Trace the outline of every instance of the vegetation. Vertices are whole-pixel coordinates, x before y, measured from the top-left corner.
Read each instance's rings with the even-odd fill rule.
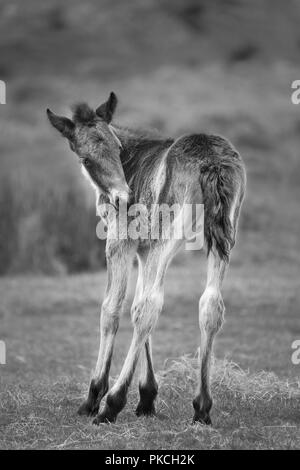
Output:
[[[103,298],[106,273],[41,278],[31,277],[5,278],[0,285],[1,307],[1,337],[7,345],[7,365],[1,367],[0,390],[0,448],[15,448],[172,449],[241,449],[248,448],[291,449],[299,447],[299,367],[291,363],[292,343],[297,333],[300,300],[297,288],[297,265],[281,261],[279,269],[277,264],[264,263],[258,267],[254,262],[241,263],[238,255],[234,258],[225,286],[226,322],[216,342],[213,372],[213,394],[215,402],[212,414],[213,427],[191,424],[193,415],[192,400],[197,379],[197,367],[196,352],[199,345],[197,303],[205,281],[205,264],[203,258],[198,259],[186,253],[169,270],[166,288],[166,305],[153,337],[154,363],[158,375],[159,393],[157,404],[158,417],[146,419],[136,417],[134,411],[138,401],[136,377],[130,391],[128,403],[120,415],[116,424],[93,426],[90,419],[77,416],[76,411],[86,394],[91,370],[97,358],[99,301]],[[118,332],[111,374],[111,384],[120,370],[132,333],[129,310],[136,273],[130,283],[127,306]]]
[[[85,100],[96,107],[112,88],[120,98],[117,120],[130,126],[153,127],[166,134],[174,136],[187,132],[202,131],[220,133],[231,139],[245,158],[249,180],[242,227],[247,233],[252,232],[265,244],[265,227],[275,239],[292,224],[292,230],[288,230],[288,249],[294,250],[298,230],[296,201],[299,196],[298,179],[299,119],[297,106],[290,104],[290,84],[297,76],[297,69],[291,60],[298,57],[298,19],[300,12],[296,2],[290,2],[280,14],[279,22],[273,0],[269,8],[261,8],[261,1],[236,3],[212,2],[179,1],[169,2],[153,0],[131,2],[129,7],[120,0],[114,2],[90,0],[83,5],[78,0],[62,3],[56,0],[44,4],[37,0],[29,0],[22,6],[15,0],[0,2],[0,78],[7,82],[7,104],[0,107],[0,148],[1,162],[0,195],[0,273],[31,272],[57,273],[79,271],[104,266],[103,245],[95,236],[96,222],[94,196],[79,174],[77,162],[67,146],[50,127],[44,113],[47,106],[59,113],[68,113],[68,106],[75,102]],[[285,41],[277,41],[282,35],[282,28],[288,28],[289,34]],[[268,35],[263,27],[268,14]],[[168,32],[168,41],[164,41],[166,28]]]

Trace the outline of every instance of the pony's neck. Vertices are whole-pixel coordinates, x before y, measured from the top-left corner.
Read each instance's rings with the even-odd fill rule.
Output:
[[[112,125],[112,129],[121,143],[120,152],[120,157],[123,168],[126,181],[131,190],[138,193],[143,180],[153,172],[156,164],[160,159],[165,149],[169,147],[173,142],[173,139],[167,139],[163,138],[156,132],[148,132],[130,129],[116,125]]]

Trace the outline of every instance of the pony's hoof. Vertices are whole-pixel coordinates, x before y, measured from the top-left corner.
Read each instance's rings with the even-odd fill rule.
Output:
[[[89,416],[87,417],[96,416],[98,412],[98,411],[97,407],[93,406],[87,401],[85,401],[78,409],[77,413],[81,416]]]
[[[211,426],[212,424],[211,418],[210,418],[209,414],[203,415],[199,414],[195,414],[193,418],[193,424],[199,423],[203,425],[207,425]]]
[[[97,426],[102,423],[111,424],[109,423],[114,423],[116,420],[116,416],[111,416],[103,412],[101,413],[100,413],[93,419],[92,424]]]
[[[142,403],[139,403],[136,409],[135,413],[138,417],[143,416],[148,416],[146,417],[155,416],[156,414],[156,412],[154,404],[149,405],[151,406],[146,406]]]

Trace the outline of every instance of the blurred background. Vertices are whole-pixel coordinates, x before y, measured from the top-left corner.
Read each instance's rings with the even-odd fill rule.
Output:
[[[244,157],[248,171],[248,192],[241,221],[241,254],[261,264],[266,260],[299,260],[299,183],[300,109],[291,103],[291,82],[300,77],[298,63],[300,51],[300,1],[290,0],[283,3],[279,0],[133,0],[126,2],[119,0],[74,0],[42,2],[38,0],[0,0],[0,79],[7,83],[7,105],[0,105],[0,145],[1,167],[0,196],[0,273],[4,275],[24,272],[58,274],[98,269],[104,265],[103,243],[96,238],[95,229],[97,221],[92,191],[81,177],[77,162],[66,143],[49,127],[44,111],[48,107],[59,113],[68,115],[73,102],[86,101],[94,107],[104,101],[112,89],[120,97],[116,121],[125,125],[156,128],[163,134],[177,136],[185,132],[203,132],[220,133],[230,139]]]

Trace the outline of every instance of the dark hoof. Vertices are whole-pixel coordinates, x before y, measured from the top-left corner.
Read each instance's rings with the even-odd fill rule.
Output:
[[[203,425],[212,425],[212,422],[210,417],[209,414],[203,415],[199,414],[195,414],[193,420],[193,424],[198,423],[202,424]]]
[[[212,422],[210,418],[210,412],[213,403],[211,398],[209,397],[204,397],[204,398],[200,395],[198,395],[193,401],[193,405],[195,413],[194,412],[193,423],[197,423],[198,422],[203,425],[212,425]]]
[[[141,416],[148,416],[146,417],[155,416],[156,414],[156,412],[155,407],[153,403],[149,406],[145,406],[144,404],[140,402],[137,407],[135,412],[138,417]]]
[[[140,400],[137,407],[135,412],[137,416],[152,416],[156,414],[154,403],[155,400],[158,392],[158,388],[156,382],[153,383],[149,385],[145,386],[143,386],[139,385]]]
[[[86,416],[90,417],[92,416],[96,416],[98,412],[98,406],[93,406],[87,401],[85,401],[79,408],[77,412],[79,416]]]
[[[119,389],[117,393],[113,394],[108,394],[104,408],[96,417],[93,421],[93,424],[98,425],[101,423],[115,423],[117,416],[124,407],[126,403],[126,396],[127,388],[123,387],[123,388]]]
[[[92,424],[97,426],[102,423],[111,424],[109,423],[114,423],[116,420],[116,415],[114,416],[109,414],[104,412],[100,413],[93,419]]]

